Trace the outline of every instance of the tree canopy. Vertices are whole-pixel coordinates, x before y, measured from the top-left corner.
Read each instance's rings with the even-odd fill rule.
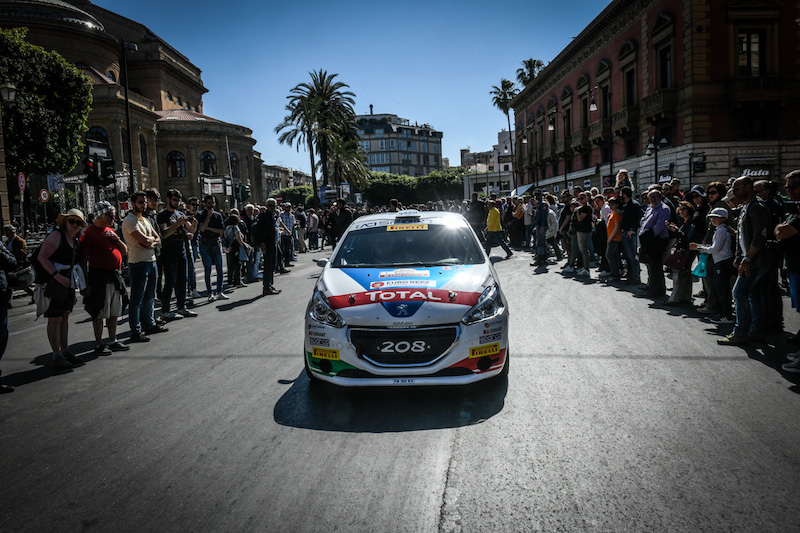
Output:
[[[15,85],[17,90],[14,102],[3,102],[2,115],[6,161],[9,176],[19,172],[43,174],[69,172],[80,159],[84,149],[83,141],[92,101],[92,88],[90,80],[75,67],[54,51],[48,51],[25,40],[27,30],[23,28],[5,30],[0,28],[0,80]]]
[[[538,59],[529,58],[522,61],[523,67],[517,70],[517,79],[519,83],[523,88],[533,81],[541,70],[545,66],[543,61]]]

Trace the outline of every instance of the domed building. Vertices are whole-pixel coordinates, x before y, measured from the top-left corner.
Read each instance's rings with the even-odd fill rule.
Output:
[[[117,192],[153,187],[164,193],[170,188],[179,188],[185,196],[198,196],[212,190],[223,209],[232,207],[248,195],[250,185],[258,186],[262,163],[250,129],[203,115],[203,95],[208,91],[203,84],[201,70],[182,54],[143,25],[84,0],[0,0],[0,28],[26,27],[29,42],[57,52],[87,75],[93,85],[93,102],[86,135],[86,154],[95,153],[115,159]],[[32,177],[42,181],[41,188],[56,188],[63,184],[78,191],[82,206],[91,205],[95,198],[95,190],[84,183],[83,167],[80,163],[69,176]],[[100,193],[106,198],[114,192],[109,187]],[[258,201],[263,193],[259,190],[253,192]],[[126,66],[128,78],[126,94]]]

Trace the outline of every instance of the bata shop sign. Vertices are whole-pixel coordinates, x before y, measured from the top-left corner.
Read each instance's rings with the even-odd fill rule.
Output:
[[[741,177],[748,177],[760,179],[768,179],[772,176],[771,169],[765,168],[758,169],[744,168],[741,173]]]

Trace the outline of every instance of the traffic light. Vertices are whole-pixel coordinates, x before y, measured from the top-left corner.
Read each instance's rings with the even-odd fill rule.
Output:
[[[99,183],[99,175],[98,170],[97,159],[95,155],[90,155],[85,157],[83,161],[83,170],[86,175],[86,182],[96,187]]]
[[[99,161],[99,185],[109,185],[114,183],[115,175],[115,163],[113,159],[107,158],[100,158]]]
[[[248,185],[243,185],[242,188],[242,199],[243,201],[247,201],[250,197],[251,191],[251,187]]]

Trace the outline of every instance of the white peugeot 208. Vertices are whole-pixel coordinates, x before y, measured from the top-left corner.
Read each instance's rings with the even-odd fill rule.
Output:
[[[354,221],[342,237],[329,260],[317,261],[324,267],[307,308],[304,335],[305,368],[309,378],[346,386],[391,386],[467,384],[508,372],[508,307],[493,266],[468,223],[462,215],[446,212],[422,212],[410,210],[364,216]]]

